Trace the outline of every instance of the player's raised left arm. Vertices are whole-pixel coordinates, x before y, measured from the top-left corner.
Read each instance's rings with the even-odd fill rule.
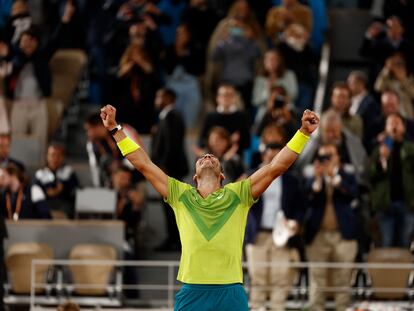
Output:
[[[319,117],[313,111],[305,110],[302,117],[302,124],[300,129],[290,141],[273,159],[270,163],[262,167],[251,176],[251,180],[252,194],[255,199],[259,197],[267,188],[272,182],[276,178],[282,174],[294,163],[310,136],[317,128],[319,124]]]

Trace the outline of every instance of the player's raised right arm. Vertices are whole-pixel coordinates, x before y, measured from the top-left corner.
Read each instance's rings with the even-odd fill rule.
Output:
[[[165,198],[168,194],[168,177],[159,167],[154,164],[144,150],[136,145],[131,141],[132,145],[127,141],[128,137],[125,132],[121,129],[114,134],[114,138],[123,153],[126,151],[125,156],[133,165],[136,169],[142,173],[145,177],[153,186],[159,194],[160,193]],[[118,126],[115,118],[116,114],[116,109],[110,105],[105,105],[101,110],[101,118],[106,129],[111,130]]]

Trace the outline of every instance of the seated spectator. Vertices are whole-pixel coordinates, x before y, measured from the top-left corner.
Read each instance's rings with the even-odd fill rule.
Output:
[[[32,18],[31,18],[27,2],[23,0],[15,0],[12,6],[11,14],[7,22],[5,29],[5,39],[9,44],[13,45],[17,44],[22,34],[32,26]]]
[[[311,165],[316,157],[319,147],[326,144],[332,144],[336,146],[343,166],[347,166],[347,170],[353,171],[359,184],[366,185],[365,169],[367,158],[366,152],[360,139],[354,135],[343,126],[341,117],[335,110],[327,110],[322,116],[320,130],[318,134],[310,140],[299,159],[298,167],[305,168],[304,172],[306,177],[313,175],[313,165]]]
[[[401,110],[400,97],[396,92],[392,90],[387,90],[381,94],[381,114],[375,118],[371,124],[367,133],[367,151],[370,153],[373,149],[379,142],[383,140],[385,126],[385,122],[387,117],[392,114],[401,114],[402,108]],[[414,120],[404,119],[406,127],[406,137],[408,141],[414,142]]]
[[[317,56],[313,51],[309,43],[309,34],[303,25],[293,23],[288,26],[283,33],[276,47],[283,55],[286,61],[286,66],[294,72],[298,81],[298,88],[299,86],[298,96],[295,102],[295,106],[302,110],[310,108],[312,106],[314,89],[316,84],[317,76]]]
[[[51,58],[59,46],[59,40],[67,33],[67,25],[70,21],[74,13],[74,6],[71,1],[68,1],[65,6],[63,15],[61,19],[61,23],[51,39],[45,46],[40,46],[41,38],[35,29],[31,28],[22,33],[20,38],[18,50],[12,55],[11,64],[11,68],[6,80],[6,90],[8,95],[14,99],[11,114],[11,122],[12,134],[17,136],[30,134],[38,139],[43,156],[46,149],[48,130],[48,113],[47,104],[45,99],[50,96],[52,86],[51,75],[48,64]]]
[[[278,262],[286,263],[300,261],[299,253],[296,248],[295,237],[300,232],[300,225],[304,217],[304,200],[303,193],[299,187],[299,181],[292,174],[286,173],[274,180],[260,198],[258,202],[252,206],[248,218],[245,241],[246,245],[246,255],[251,283],[250,300],[252,308],[263,308],[269,297],[272,310],[285,310],[284,305],[297,274],[297,269],[293,268],[272,266],[273,267],[260,267],[258,263],[268,262],[274,264]],[[273,158],[281,149],[284,145],[275,142],[266,145],[262,153],[263,165],[269,164]],[[286,239],[275,244],[272,233],[275,229],[281,232],[287,232]]]
[[[119,120],[132,126],[140,133],[150,133],[150,129],[154,125],[156,117],[155,116],[154,103],[155,93],[159,84],[159,80],[156,74],[154,66],[143,48],[134,44],[130,44],[126,49],[120,61],[118,76],[117,102],[116,107],[119,114]]]
[[[79,184],[78,179],[72,167],[66,164],[65,163],[65,150],[63,146],[56,143],[49,144],[47,151],[46,162],[46,167],[43,168],[36,171],[34,179],[34,183],[40,186],[46,195],[46,199],[48,206],[51,211],[59,211],[64,213],[67,218],[74,218],[74,208],[76,189],[79,188]]]
[[[305,224],[305,240],[307,244],[306,253],[307,260],[311,262],[336,262],[353,263],[356,257],[358,246],[358,223],[353,204],[358,195],[358,184],[354,174],[346,170],[342,164],[338,148],[333,144],[324,144],[318,148],[317,157],[313,163],[315,175],[307,179],[305,184],[309,207],[309,216]],[[332,284],[328,284],[328,268],[310,267],[310,291],[309,295],[310,305],[310,310],[325,310],[325,293],[323,289],[330,286],[348,289],[351,277],[351,269],[330,269]],[[335,293],[335,310],[344,310],[349,307],[350,295],[346,290]]]
[[[216,98],[217,102],[217,106],[216,111],[207,114],[204,123],[201,128],[199,142],[199,146],[202,147],[206,146],[207,142],[207,136],[211,128],[215,126],[221,126],[230,132],[232,143],[237,143],[239,146],[239,155],[246,149],[250,147],[250,143],[249,120],[248,115],[244,112],[239,110],[236,91],[232,85],[226,84],[221,84],[218,89]]]
[[[414,49],[413,45],[403,37],[405,29],[400,20],[397,16],[392,16],[387,19],[385,25],[377,21],[370,25],[366,33],[360,52],[361,55],[374,61],[374,66],[371,73],[374,78],[384,65],[387,58],[392,54],[396,52],[402,52],[407,57],[413,55]],[[413,68],[411,63],[408,68]]]
[[[212,49],[211,59],[219,66],[218,83],[231,83],[239,91],[242,97],[246,110],[250,112],[251,105],[253,81],[255,76],[256,63],[259,59],[261,53],[259,44],[251,27],[242,20],[234,17],[229,23],[228,33],[226,37],[218,41],[216,46]]]
[[[295,100],[298,94],[298,86],[295,73],[287,67],[282,53],[278,50],[269,50],[265,53],[263,61],[264,69],[263,75],[256,76],[254,81],[252,102],[258,109],[256,116],[256,121],[261,120],[268,108],[268,102],[272,87],[277,86],[283,87],[286,91],[287,95],[291,101]]]
[[[35,184],[26,183],[24,174],[15,166],[10,163],[2,173],[8,175],[5,179],[8,183],[5,188],[0,206],[3,209],[2,213],[6,216],[7,219],[17,221],[20,219],[51,219],[51,215],[46,201],[46,197],[41,187]]]
[[[393,90],[399,94],[403,117],[404,116],[410,119],[414,119],[414,110],[413,106],[414,96],[414,76],[412,72],[408,71],[406,61],[404,55],[398,52],[389,56],[386,60],[384,68],[381,71],[376,79],[374,87],[377,92],[383,92],[386,90]]]
[[[362,119],[364,126],[364,137],[363,141],[365,147],[367,147],[368,141],[368,136],[367,136],[374,121],[380,114],[380,106],[373,97],[368,90],[367,86],[368,78],[364,72],[360,71],[352,71],[348,76],[347,81],[348,87],[351,93],[351,105],[349,111],[350,116],[358,115]]]
[[[237,153],[239,145],[231,142],[231,137],[229,133],[225,128],[219,126],[215,126],[210,129],[207,138],[207,144],[206,149],[195,148],[195,153],[197,158],[207,153],[210,153],[217,157],[220,161],[224,176],[225,176],[224,183],[229,183],[237,181],[245,173],[245,169],[243,161],[241,157]]]
[[[288,138],[289,137],[294,134],[297,127],[295,118],[292,112],[289,107],[289,98],[287,94],[285,89],[281,86],[275,86],[271,88],[269,96],[267,100],[267,105],[265,114],[262,117],[257,123],[256,134],[257,136],[261,136],[264,128],[268,125],[272,123],[276,124],[278,126],[283,128]]]
[[[312,18],[312,14],[311,10],[307,6],[300,4],[299,0],[283,0],[281,5],[272,8],[268,12],[266,19],[266,33],[268,38],[275,44],[279,43],[280,36],[283,32],[289,25],[293,23],[297,23],[305,27],[309,34],[312,30],[313,22]]]
[[[25,165],[16,159],[14,159],[10,157],[11,140],[11,134],[1,133],[0,136],[0,166],[4,166],[4,167],[10,164],[11,164],[15,165],[18,169],[24,173],[25,173],[26,169],[25,170]]]
[[[375,149],[371,159],[370,170],[370,175],[372,186],[371,198],[372,200],[372,207],[378,218],[383,247],[409,247],[413,238],[414,224],[414,172],[414,144],[406,140],[405,136],[406,128],[404,120],[399,114],[392,113],[386,118],[385,131],[385,135],[383,139]]]
[[[362,119],[357,115],[350,115],[351,99],[351,92],[348,86],[345,82],[336,82],[333,86],[331,92],[331,101],[330,105],[331,109],[335,110],[340,115],[342,120],[342,124],[354,135],[361,139],[363,138],[363,126]]]
[[[164,60],[167,75],[166,80],[166,86],[174,90],[177,96],[176,101],[176,107],[182,114],[185,120],[187,127],[194,128],[197,124],[200,111],[202,107],[202,99],[198,76],[203,70],[203,61],[200,61],[204,55],[200,54],[200,50],[194,44],[191,31],[187,25],[183,24],[177,28],[175,43],[167,49]]]

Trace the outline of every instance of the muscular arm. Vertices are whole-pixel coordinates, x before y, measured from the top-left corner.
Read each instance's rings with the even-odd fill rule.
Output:
[[[128,154],[126,157],[133,165],[137,170],[141,172],[150,183],[151,183],[158,193],[164,197],[167,197],[168,193],[168,178],[166,174],[157,166],[152,162],[147,154],[143,149],[144,148],[140,148],[135,151]],[[116,124],[115,117],[115,113],[116,111],[114,107],[107,105],[101,109],[101,117],[105,126],[109,130],[115,128]],[[118,130],[114,136],[114,139],[118,142],[122,140],[127,137],[127,136],[123,130]]]
[[[285,172],[294,162],[297,158],[298,154],[293,151],[286,146],[272,159],[271,163],[270,163],[262,167],[258,170],[251,176],[251,180],[252,194],[255,199],[259,197],[267,188],[272,182],[276,178]],[[302,120],[302,126],[300,130],[302,133],[308,136],[317,128],[319,123],[319,119],[315,113],[308,110],[306,110],[303,115]]]

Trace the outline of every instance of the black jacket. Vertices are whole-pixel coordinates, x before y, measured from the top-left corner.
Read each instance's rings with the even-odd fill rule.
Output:
[[[182,117],[179,112],[173,109],[167,113],[167,115],[160,121],[154,134],[152,140],[151,157],[155,164],[157,164],[168,175],[175,178],[180,179],[188,174],[188,163],[185,151],[185,125]]]

